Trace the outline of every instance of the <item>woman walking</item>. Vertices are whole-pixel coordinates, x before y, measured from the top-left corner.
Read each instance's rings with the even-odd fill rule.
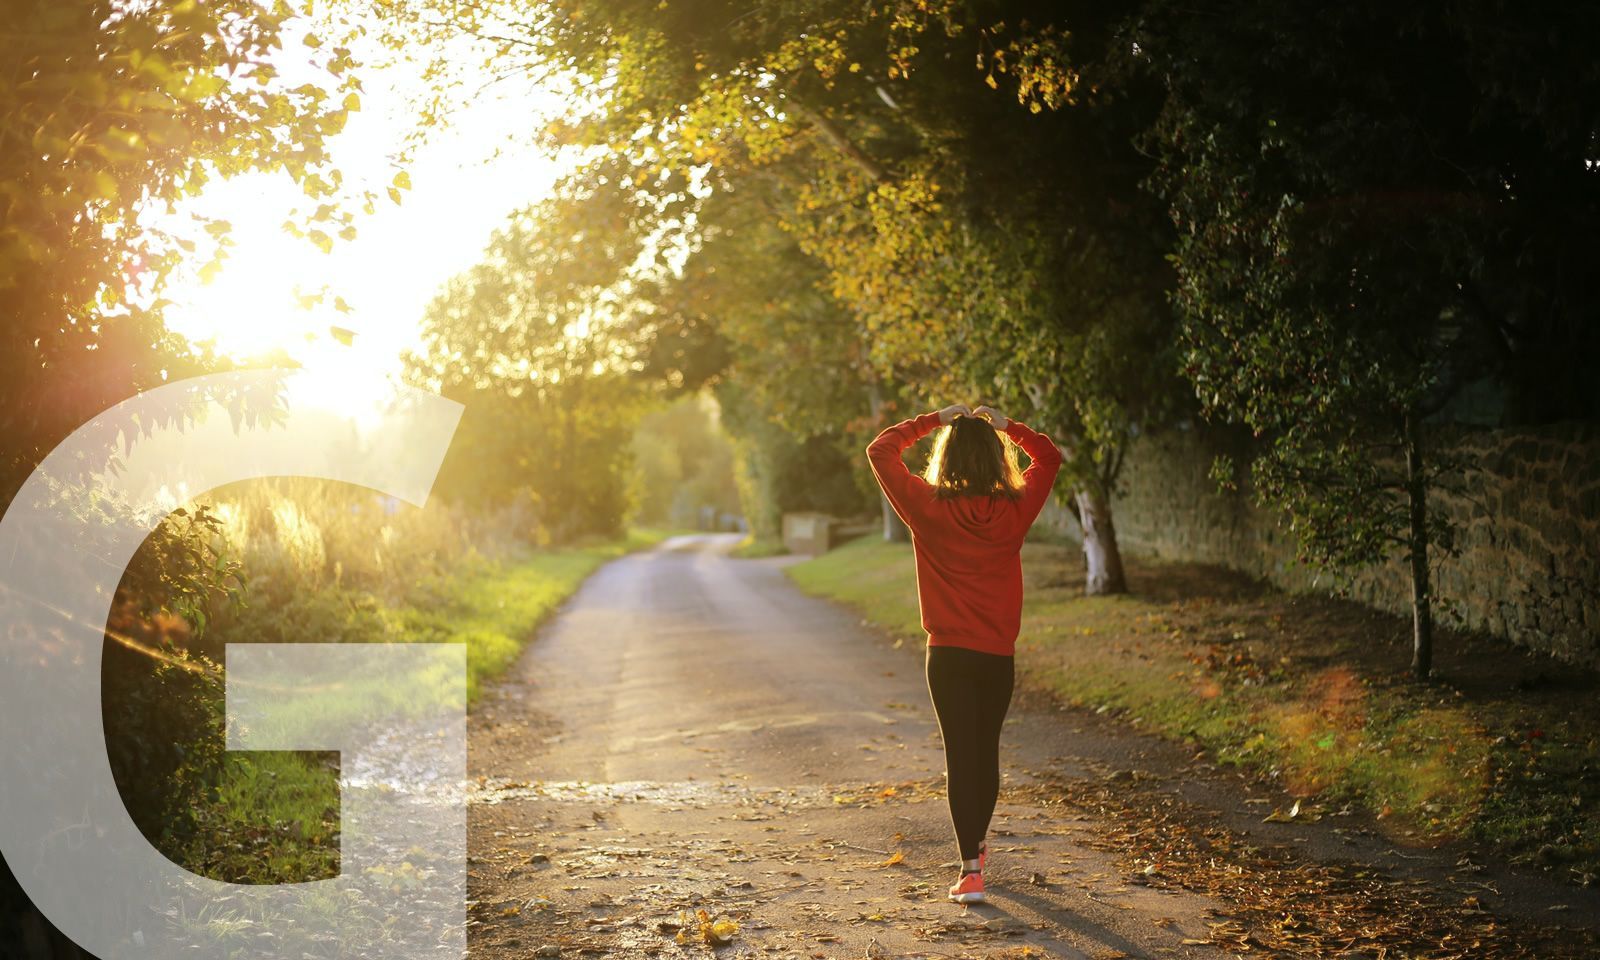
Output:
[[[1019,630],[1022,599],[1020,549],[1025,535],[1047,499],[1063,458],[1051,439],[985,406],[954,405],[888,427],[866,448],[872,469],[887,499],[912,533],[922,625],[927,633],[926,677],[945,749],[948,801],[963,868],[958,882],[949,889],[949,900],[964,904],[984,901],[985,839],[999,790],[999,737],[1012,694],[1014,645]],[[901,459],[906,447],[943,426],[923,476],[914,475]],[[1018,470],[1016,445],[1032,459],[1025,473]]]

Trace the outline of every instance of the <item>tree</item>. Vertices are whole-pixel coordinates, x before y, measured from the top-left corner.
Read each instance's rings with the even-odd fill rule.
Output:
[[[1094,593],[1125,589],[1109,506],[1123,450],[1137,430],[1159,426],[1172,395],[1170,313],[1161,297],[1170,275],[1161,257],[1168,229],[1152,199],[1136,189],[1143,162],[1126,137],[1160,104],[1142,86],[1103,96],[1092,82],[1075,89],[1079,71],[1107,56],[1117,14],[1097,6],[1045,11],[1026,4],[842,3],[746,7],[722,3],[573,5],[555,0],[515,9],[475,5],[450,22],[491,42],[495,69],[566,71],[597,91],[570,123],[555,125],[557,139],[631,160],[628,183],[658,198],[633,209],[650,217],[665,208],[686,219],[702,200],[759,175],[775,187],[774,214],[824,270],[826,291],[854,319],[878,382],[917,384],[924,404],[952,393],[981,394],[1035,419],[1066,443]],[[1009,98],[997,91],[996,73],[1017,83]]]
[[[191,240],[152,229],[139,215],[190,197],[212,180],[251,171],[283,171],[299,183],[317,210],[295,220],[307,232],[351,228],[336,201],[340,180],[323,147],[360,103],[349,50],[333,42],[315,49],[307,37],[302,58],[326,79],[291,87],[277,78],[271,59],[282,54],[301,8],[249,0],[118,2],[110,0],[22,0],[8,4],[0,35],[8,58],[0,77],[0,375],[0,509],[48,452],[93,415],[143,389],[227,365],[164,329],[163,282],[182,259],[202,253]],[[205,740],[220,689],[179,650],[163,667],[109,643],[106,670],[109,756],[140,826],[180,828],[209,784],[172,773],[180,757],[190,774],[220,767],[221,740]],[[206,512],[198,509],[158,530],[135,558],[120,592],[136,611],[173,610],[201,629],[215,592],[233,578],[234,568],[207,552]],[[112,440],[185,421],[210,400],[220,400],[243,419],[274,416],[280,397],[272,395],[198,396],[166,412],[159,423],[103,420]],[[0,936],[12,950],[39,943],[44,925],[5,870],[0,872]],[[126,523],[93,489],[75,491],[87,522]],[[206,223],[211,245],[226,249],[227,223]],[[86,475],[109,466],[107,461],[80,464]]]
[[[717,404],[704,392],[697,392],[642,416],[633,438],[635,473],[635,522],[674,527],[700,527],[703,510],[710,510],[717,516],[739,513],[740,498],[736,483],[733,447],[721,426]]]
[[[621,267],[636,255],[639,242],[625,231],[608,232],[590,243],[583,224],[563,216],[574,200],[565,195],[516,214],[492,237],[482,263],[450,281],[425,312],[423,351],[408,357],[408,379],[466,404],[467,410],[437,481],[442,494],[473,505],[486,506],[523,502],[531,507],[536,526],[521,533],[533,541],[567,542],[584,535],[616,535],[629,508],[630,436],[647,399],[629,368],[638,361],[614,332],[629,309],[626,288],[616,283]]]
[[[1429,568],[1438,551],[1451,550],[1451,526],[1430,504],[1430,492],[1452,481],[1459,466],[1433,439],[1455,395],[1467,384],[1493,383],[1511,398],[1509,409],[1600,410],[1591,391],[1572,380],[1580,355],[1596,359],[1595,281],[1579,259],[1600,226],[1600,186],[1586,169],[1600,125],[1600,74],[1582,40],[1600,25],[1595,10],[1566,6],[1535,30],[1522,12],[1473,1],[1424,10],[1363,3],[1325,7],[1288,19],[1270,2],[1237,5],[1222,19],[1162,0],[1131,28],[1129,41],[1171,93],[1148,144],[1162,159],[1152,183],[1168,201],[1179,233],[1175,253],[1186,372],[1207,415],[1246,424],[1264,443],[1252,466],[1258,497],[1285,512],[1308,561],[1346,571],[1398,554],[1412,572],[1413,674],[1429,676],[1434,600]]]
[[[882,493],[852,485],[849,478],[865,473],[856,454],[877,422],[873,417],[888,391],[868,362],[856,320],[823,289],[823,270],[773,218],[774,188],[765,178],[751,177],[718,190],[697,209],[692,247],[680,269],[662,281],[657,315],[691,318],[684,324],[715,332],[723,346],[724,368],[717,374],[714,390],[725,411],[723,422],[737,437],[746,508],[761,536],[776,537],[782,512],[804,509],[851,515]],[[889,509],[896,523],[884,526],[887,538],[905,538],[904,527]]]
[[[856,163],[808,189],[803,205],[830,211],[797,227],[809,251],[830,266],[835,296],[864,315],[876,358],[901,380],[929,384],[940,393],[977,396],[1033,420],[1064,446],[1066,487],[1083,534],[1089,594],[1126,590],[1111,506],[1127,447],[1139,432],[1159,428],[1177,409],[1172,316],[1163,298],[1171,277],[1163,257],[1170,234],[1159,206],[1139,188],[1149,164],[1135,152],[1129,138],[1153,118],[1160,99],[1148,84],[1130,83],[1103,93],[1087,78],[1102,71],[1115,21],[1085,11],[1060,10],[1076,29],[1069,35],[1048,23],[1007,30],[978,14],[920,31],[918,54],[892,68],[902,78],[883,123],[901,125],[916,149],[873,168],[899,171],[893,181]],[[967,62],[976,49],[992,83],[943,65]],[[1008,104],[994,90],[1009,72],[1016,102]]]
[[[845,450],[840,429],[797,435],[780,424],[771,412],[761,407],[743,380],[731,378],[719,382],[714,389],[723,412],[723,419],[733,437],[737,453],[736,467],[742,502],[753,531],[760,537],[770,539],[780,536],[782,515],[787,512],[819,512],[842,516],[858,515],[873,502],[872,495],[862,489],[856,479],[858,452]]]
[[[328,81],[290,87],[279,81],[271,60],[281,50],[299,11],[291,5],[266,6],[246,0],[205,3],[181,0],[129,5],[100,0],[25,0],[9,8],[2,35],[11,67],[0,76],[0,305],[7,320],[0,341],[0,369],[7,387],[0,414],[0,503],[8,499],[43,454],[88,417],[141,389],[219,365],[163,328],[162,282],[182,258],[198,253],[192,240],[160,233],[139,222],[139,213],[193,195],[213,179],[254,170],[283,170],[299,182],[318,209],[298,221],[308,231],[351,227],[334,200],[341,180],[324,147],[360,102],[349,49],[304,38],[305,57]],[[220,249],[226,246],[227,223],[213,220],[205,227]]]

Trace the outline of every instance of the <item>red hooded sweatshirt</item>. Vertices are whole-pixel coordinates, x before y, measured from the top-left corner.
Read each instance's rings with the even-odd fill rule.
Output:
[[[1004,430],[1032,460],[1024,474],[1025,489],[1018,501],[995,495],[936,498],[933,486],[909,470],[902,459],[904,450],[940,426],[939,412],[930,412],[888,427],[873,440],[866,451],[876,478],[894,509],[912,532],[919,602],[928,644],[962,647],[992,654],[1011,656],[1019,630],[1022,599],[1020,549],[1026,533],[1043,506],[1063,460],[1059,450],[1049,438],[1012,419]]]

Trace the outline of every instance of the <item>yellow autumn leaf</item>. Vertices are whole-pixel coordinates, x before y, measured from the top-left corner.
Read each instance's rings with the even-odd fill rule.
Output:
[[[717,946],[725,945],[732,942],[739,930],[739,926],[733,919],[721,918],[710,924],[707,936],[708,941]]]
[[[96,170],[92,176],[93,183],[91,192],[95,199],[102,199],[111,200],[116,198],[119,191],[117,182],[110,174],[102,170]]]

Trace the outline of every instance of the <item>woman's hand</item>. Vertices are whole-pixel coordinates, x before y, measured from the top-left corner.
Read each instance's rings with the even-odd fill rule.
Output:
[[[972,411],[972,415],[986,418],[994,429],[998,431],[1003,431],[1009,426],[1009,419],[993,408],[985,405],[979,407]]]
[[[968,405],[958,403],[946,407],[938,411],[941,425],[949,425],[957,415],[973,416],[973,411]]]

